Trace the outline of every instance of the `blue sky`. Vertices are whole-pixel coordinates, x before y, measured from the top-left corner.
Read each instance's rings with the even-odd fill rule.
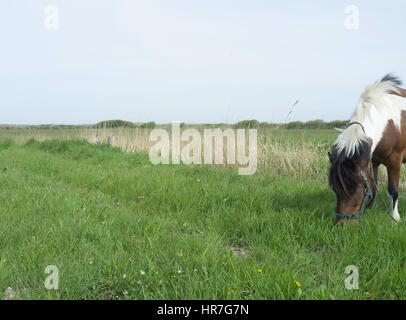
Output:
[[[163,123],[178,121],[193,123],[233,122],[246,119],[274,122],[283,122],[296,98],[300,100],[289,120],[332,119],[348,119],[366,85],[380,78],[387,72],[393,72],[406,80],[406,44],[403,33],[406,29],[406,2],[390,0],[384,2],[372,0],[334,1],[206,0],[1,0],[0,5],[0,36],[2,43],[0,54],[0,123],[36,124],[45,123],[95,123],[102,120],[117,119]],[[356,5],[359,9],[359,30],[349,30],[344,27],[346,5]],[[47,5],[56,5],[59,16],[59,30],[50,30],[45,27]]]

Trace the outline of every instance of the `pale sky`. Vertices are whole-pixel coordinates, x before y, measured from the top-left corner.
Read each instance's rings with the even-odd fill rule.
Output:
[[[1,0],[0,5],[0,123],[17,124],[63,123],[68,124],[94,123],[110,119],[121,119],[136,122],[154,121],[161,124],[176,121],[199,123],[234,122],[246,119],[273,122],[284,122],[292,104],[301,99],[288,121],[318,119],[329,120],[349,118],[363,89],[386,73],[393,72],[406,81],[406,43],[404,35],[406,28],[406,2],[402,0],[333,0],[301,0],[281,1],[259,0]],[[359,10],[359,29],[345,29],[346,15],[345,8],[349,5],[356,5]],[[49,29],[49,14],[45,9],[50,5],[56,6],[58,17],[58,29]],[[50,27],[56,27],[53,19]]]

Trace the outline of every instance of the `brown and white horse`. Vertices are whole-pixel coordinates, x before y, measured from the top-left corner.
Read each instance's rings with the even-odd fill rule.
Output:
[[[329,184],[337,196],[336,215],[336,222],[353,221],[361,216],[365,208],[372,205],[377,190],[374,182],[377,178],[378,168],[382,163],[387,168],[388,178],[388,194],[391,201],[391,213],[394,220],[399,221],[398,202],[398,189],[401,166],[406,162],[406,90],[400,88],[402,82],[397,78],[389,74],[380,81],[368,86],[363,93],[349,123],[336,140],[329,155],[331,166],[329,174]]]

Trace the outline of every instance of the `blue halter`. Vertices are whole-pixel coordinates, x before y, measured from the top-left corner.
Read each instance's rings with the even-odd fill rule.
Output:
[[[364,171],[361,168],[360,172],[361,176],[366,187],[365,190],[365,194],[363,202],[361,206],[360,210],[350,215],[345,215],[337,213],[336,208],[335,206],[334,211],[337,219],[345,219],[349,220],[360,219],[361,215],[364,211],[369,197],[372,201],[374,197],[374,196],[371,189],[366,175]]]

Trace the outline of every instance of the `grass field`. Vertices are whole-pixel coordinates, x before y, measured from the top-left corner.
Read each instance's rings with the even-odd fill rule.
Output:
[[[335,197],[327,184],[328,161],[326,153],[337,134],[332,131],[275,131],[263,133],[259,139],[261,150],[260,169],[255,176],[240,176],[234,168],[213,168],[208,166],[152,165],[146,152],[130,153],[101,144],[91,144],[83,140],[65,141],[60,140],[44,141],[29,140],[30,133],[3,131],[0,136],[0,296],[9,286],[21,299],[356,299],[406,299],[406,234],[404,222],[394,225],[384,212],[382,204],[377,202],[357,227],[333,226]],[[349,264],[359,268],[359,290],[347,290],[344,285],[345,269]],[[59,290],[47,290],[43,284],[47,275],[44,271],[49,264],[59,268]],[[402,194],[400,202],[401,217],[406,204]],[[67,134],[58,138],[72,138]]]

